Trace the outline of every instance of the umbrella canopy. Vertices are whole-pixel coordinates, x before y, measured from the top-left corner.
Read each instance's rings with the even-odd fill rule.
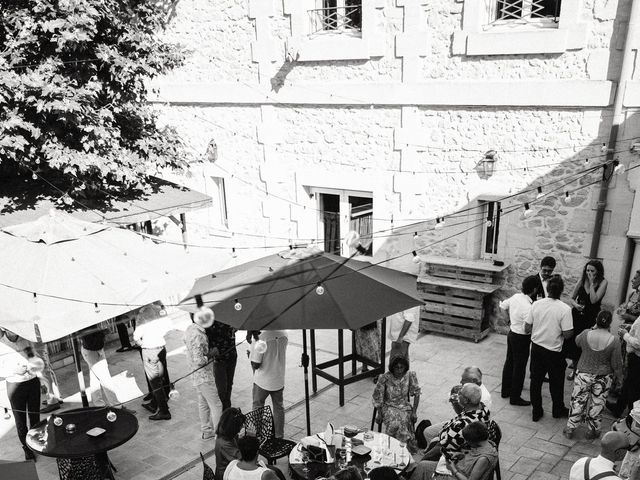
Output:
[[[182,308],[193,311],[195,307],[195,296],[200,295],[204,303],[214,309],[217,319],[236,328],[248,330],[283,329],[356,329],[386,316],[424,303],[417,296],[415,276],[365,262],[348,259],[323,252],[317,249],[287,250],[198,279],[186,298],[181,302]]]
[[[64,213],[52,212],[36,221],[0,229],[0,301],[0,326],[32,341],[52,341],[170,295],[185,291],[199,275],[232,265],[231,256],[210,251],[186,252],[182,246],[157,243],[130,230],[86,222]]]

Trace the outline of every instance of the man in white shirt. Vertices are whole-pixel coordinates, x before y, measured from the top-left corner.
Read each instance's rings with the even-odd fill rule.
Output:
[[[136,328],[133,335],[133,339],[141,348],[145,373],[149,382],[153,398],[150,403],[141,405],[148,410],[155,413],[148,418],[152,420],[170,420],[171,416],[167,403],[168,399],[169,380],[166,362],[166,342],[164,337],[172,327],[166,316],[162,316],[160,307],[152,303],[142,308],[136,318]]]
[[[532,403],[521,398],[526,372],[526,368],[529,357],[531,335],[525,332],[525,323],[537,294],[537,276],[529,276],[522,281],[522,291],[499,303],[500,308],[508,312],[509,316],[510,330],[507,336],[507,352],[502,374],[502,381],[501,394],[502,398],[510,398],[510,405],[528,406]]]
[[[387,317],[388,331],[388,337],[392,342],[389,360],[397,355],[401,355],[409,361],[409,344],[416,343],[419,329],[420,305],[401,312],[391,315]]]
[[[253,410],[264,406],[267,397],[271,396],[275,433],[276,438],[284,438],[284,415],[283,395],[286,365],[286,352],[288,341],[287,332],[282,330],[261,331],[257,341],[252,341],[249,359],[254,370],[253,399]],[[266,343],[266,351],[262,350]]]
[[[622,479],[614,472],[614,463],[625,455],[629,446],[628,438],[621,432],[609,431],[603,436],[600,442],[600,455],[594,458],[584,457],[577,460],[571,468],[569,476],[569,480],[619,480]]]
[[[568,410],[564,403],[564,378],[566,363],[561,352],[564,339],[573,337],[573,324],[570,306],[559,300],[564,288],[564,281],[558,276],[553,276],[547,283],[547,297],[534,302],[525,324],[525,332],[531,334],[530,392],[532,407],[532,419],[535,423],[543,416],[542,399],[542,385],[545,374],[549,375],[549,387],[552,400],[552,414],[554,418],[568,417]]]

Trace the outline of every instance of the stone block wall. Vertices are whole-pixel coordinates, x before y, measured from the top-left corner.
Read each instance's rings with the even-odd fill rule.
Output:
[[[165,121],[177,127],[197,160],[180,182],[206,193],[212,190],[211,176],[224,178],[229,228],[211,225],[211,211],[189,214],[191,239],[223,249],[236,248],[241,258],[255,258],[296,243],[322,240],[318,197],[311,194],[318,188],[370,193],[374,206],[374,259],[409,272],[418,269],[410,252],[465,258],[479,258],[484,220],[477,200],[504,198],[497,257],[511,264],[504,277],[504,288],[496,299],[513,294],[524,276],[534,273],[542,256],[555,255],[569,293],[579,277],[589,252],[601,169],[583,178],[580,174],[603,160],[602,144],[607,142],[612,119],[611,106],[630,1],[575,0],[577,21],[585,42],[558,54],[458,55],[456,37],[461,31],[468,0],[365,0],[368,22],[363,34],[367,58],[305,61],[300,39],[299,4],[285,0],[182,0],[165,36],[191,50],[185,67],[154,83],[160,90],[156,101]],[[621,291],[629,222],[635,193],[624,176],[612,182],[600,249],[610,286],[604,303],[615,306]],[[616,158],[627,164],[638,157],[627,150],[639,131],[624,127]],[[500,152],[493,176],[482,176],[479,163],[490,148]],[[215,163],[204,154],[213,141],[218,153]],[[523,217],[522,203],[529,202],[534,215]],[[434,230],[435,217],[445,217],[445,228]],[[638,125],[631,109],[624,124]],[[545,196],[536,200],[535,186],[542,185]],[[286,61],[287,56],[298,53],[298,61]],[[569,202],[564,202],[566,190],[572,192]],[[365,34],[376,32],[375,41]]]

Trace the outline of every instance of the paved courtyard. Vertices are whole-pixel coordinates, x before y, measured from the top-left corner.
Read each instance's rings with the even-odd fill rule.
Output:
[[[484,373],[484,383],[493,395],[492,415],[502,428],[503,438],[500,448],[500,463],[504,480],[545,479],[567,479],[571,464],[582,456],[596,454],[599,441],[585,441],[583,430],[579,430],[572,441],[562,436],[564,421],[551,418],[550,407],[541,421],[532,423],[530,407],[514,407],[500,397],[500,379],[506,344],[506,336],[492,334],[479,343],[432,334],[421,334],[417,344],[411,347],[412,369],[416,370],[422,389],[418,419],[428,418],[435,422],[451,418],[452,412],[447,400],[450,387],[458,381],[463,367],[470,365],[478,365]],[[170,402],[172,421],[155,422],[147,420],[148,412],[140,407],[140,399],[131,401],[127,406],[137,411],[140,425],[137,435],[129,442],[111,452],[110,457],[117,469],[116,478],[130,480],[172,479],[193,480],[202,478],[202,469],[198,453],[211,454],[214,442],[200,440],[196,399],[188,377],[176,383],[181,397]],[[319,393],[311,399],[311,426],[314,431],[323,431],[328,420],[337,425],[351,424],[369,426],[372,414],[371,397],[374,385],[370,379],[345,387],[345,406],[339,407],[338,387],[318,378]],[[300,332],[290,331],[285,393],[286,421],[285,436],[296,440],[304,435],[305,423],[303,371],[300,365],[302,338]],[[182,335],[189,321],[187,316],[177,312],[172,315],[176,329],[168,335],[169,369],[173,381],[188,373]],[[135,381],[139,387],[144,387],[142,366],[138,352],[114,353],[119,344],[111,343],[107,348],[111,372]],[[239,357],[232,403],[246,411],[251,409],[251,369],[245,353],[247,344],[243,343],[238,346]],[[23,460],[16,436],[12,420],[0,420],[0,457],[5,460]],[[63,393],[67,398],[65,409],[80,406],[73,366],[58,369]],[[318,331],[316,343],[318,361],[336,357],[337,352],[337,333],[333,331]],[[56,462],[40,455],[36,463],[40,480],[58,479]],[[349,352],[350,336],[345,335],[345,349]],[[286,460],[280,460],[279,464],[286,473]],[[236,340],[243,341],[245,332],[239,332]],[[607,428],[612,419],[607,416],[603,429]],[[551,406],[547,390],[544,404]],[[567,381],[566,392],[568,400],[570,385]],[[522,396],[528,399],[528,390]],[[213,457],[207,461],[213,466]]]

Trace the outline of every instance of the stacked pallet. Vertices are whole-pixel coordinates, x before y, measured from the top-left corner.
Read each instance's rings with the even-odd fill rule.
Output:
[[[507,266],[495,266],[492,261],[455,259],[443,257],[422,257],[425,264],[425,274],[418,277],[418,291],[425,304],[421,310],[420,330],[443,333],[455,336],[470,338],[477,342],[489,334],[489,320],[485,313],[485,305],[491,295],[501,287],[497,283],[499,275]]]

